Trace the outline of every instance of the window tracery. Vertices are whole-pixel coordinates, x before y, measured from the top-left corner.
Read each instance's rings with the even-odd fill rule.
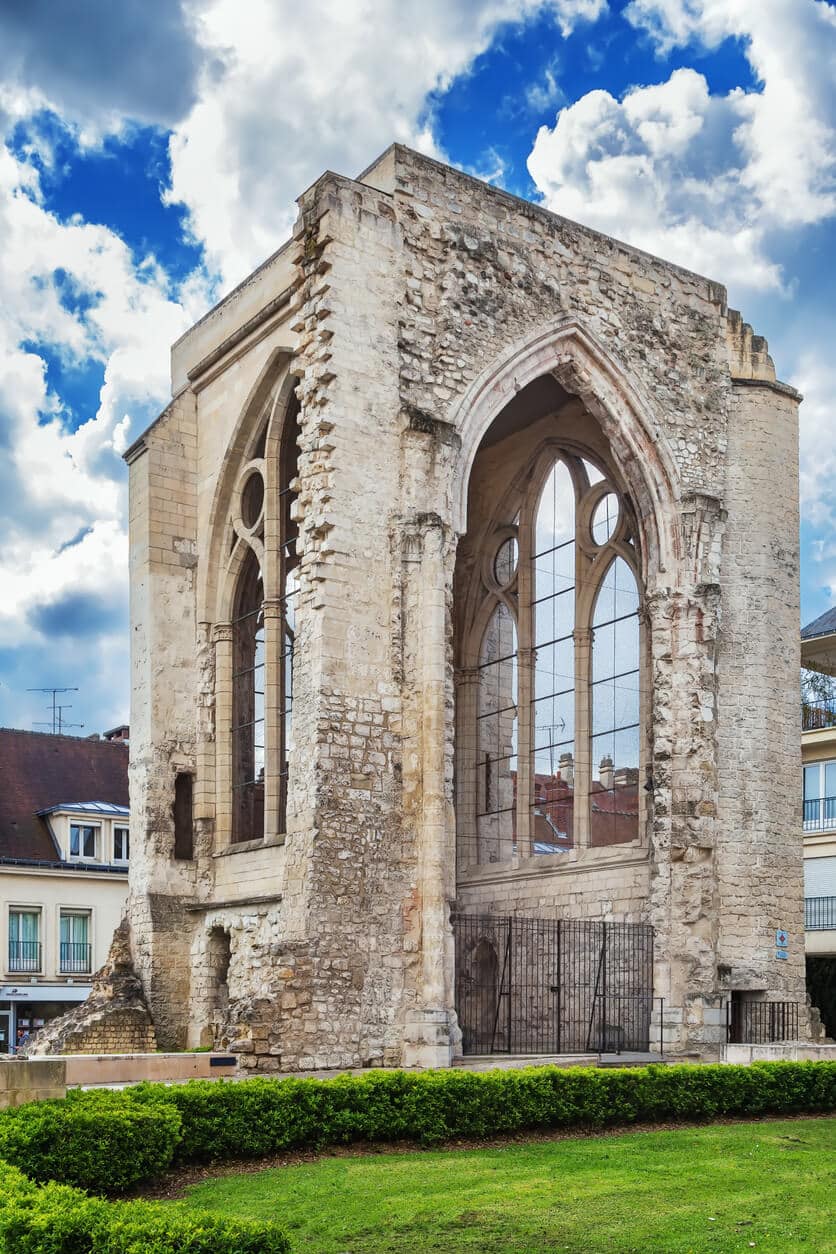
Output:
[[[642,753],[640,574],[631,506],[605,463],[551,441],[537,450],[513,491],[481,530],[466,593],[470,625],[459,652],[457,820],[461,863],[465,867],[632,842],[639,839]]]
[[[229,570],[235,573],[231,604],[229,678],[231,699],[228,740],[221,734],[218,752],[229,754],[231,799],[229,838],[234,844],[284,832],[286,826],[292,726],[295,612],[297,589],[296,524],[291,515],[293,485],[297,471],[298,404],[294,397],[284,406],[273,395],[237,479],[230,508]]]

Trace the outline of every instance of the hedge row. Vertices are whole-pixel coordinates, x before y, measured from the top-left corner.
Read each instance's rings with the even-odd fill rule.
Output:
[[[545,1067],[476,1073],[460,1070],[414,1073],[382,1071],[324,1081],[312,1079],[255,1079],[242,1082],[195,1081],[177,1086],[142,1085],[125,1092],[126,1100],[152,1106],[174,1104],[182,1119],[182,1136],[175,1152],[175,1162],[192,1163],[228,1158],[254,1158],[289,1149],[361,1141],[413,1140],[426,1145],[454,1138],[478,1138],[528,1130],[709,1119],[717,1116],[795,1113],[836,1110],[836,1062],[778,1063],[748,1065],[663,1065],[632,1069],[561,1068]]]
[[[479,1138],[529,1130],[574,1127],[594,1128],[643,1122],[691,1121],[718,1117],[836,1110],[836,1062],[780,1062],[750,1065],[678,1065],[625,1069],[539,1067],[482,1073],[459,1070],[416,1073],[381,1071],[329,1080],[257,1078],[241,1082],[197,1081],[171,1086],[147,1084],[121,1091],[72,1091],[64,1101],[31,1104],[0,1114],[0,1155],[37,1180],[55,1180],[113,1194],[163,1173],[170,1164],[259,1157],[296,1148],[353,1142],[409,1140],[428,1145],[455,1138]]]
[[[0,1118],[0,1159],[20,1167],[32,1179],[43,1182],[52,1181],[73,1185],[99,1193],[121,1193],[142,1182],[160,1176],[169,1168],[181,1135],[181,1118],[174,1104],[144,1105],[124,1099],[121,1093],[91,1093],[84,1102],[51,1101],[31,1103],[5,1111]]]
[[[0,1250],[7,1254],[286,1254],[291,1245],[283,1231],[272,1223],[227,1220],[183,1213],[171,1207],[139,1202],[110,1202],[88,1196],[78,1189],[55,1183],[38,1186],[16,1169],[0,1161]]]

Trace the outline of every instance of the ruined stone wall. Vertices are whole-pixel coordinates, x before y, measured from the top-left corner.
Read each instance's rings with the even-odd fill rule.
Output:
[[[74,1054],[112,1054],[136,1052],[153,1052],[156,1048],[156,1036],[141,982],[135,973],[129,926],[125,918],[115,931],[106,962],[94,976],[88,997],[49,1023],[31,1038],[25,1050],[26,1057]]]
[[[730,374],[724,289],[397,147],[361,183],[327,174],[302,196],[293,242],[196,329],[192,365],[187,339],[176,349],[176,373],[184,388],[132,456],[133,792],[132,914],[137,958],[162,1044],[233,1043],[259,1069],[446,1061],[457,1046],[449,909],[649,921],[656,928],[656,993],[673,1006],[676,1048],[713,1050],[720,1044],[721,965],[765,950],[769,928],[739,910],[745,845],[756,846],[757,911],[771,921],[778,900],[793,928],[801,903],[786,823],[798,776],[791,759],[792,660],[777,638],[795,612],[794,551],[788,541],[763,594],[753,595],[746,578],[782,540],[794,505],[792,398],[776,403],[769,389],[735,389]],[[470,466],[487,424],[528,380],[549,371],[595,417],[635,508],[646,575],[651,786],[640,843],[569,867],[521,867],[456,881],[454,791],[455,695],[452,642],[455,553],[464,529]],[[263,387],[293,386],[301,405],[297,501],[300,567],[288,829],[235,849],[227,844],[225,760],[216,739],[230,719],[229,679],[219,662],[226,640],[219,585],[226,488],[249,437]],[[172,861],[174,770],[195,770],[195,858],[186,864]],[[758,767],[758,817],[732,783],[749,749]],[[765,354],[735,321],[732,356],[737,364]],[[798,991],[797,963],[775,979],[771,964],[767,993]],[[778,695],[771,710],[750,689],[764,667]],[[259,291],[264,325],[241,319]]]
[[[736,385],[730,423],[728,469],[725,501],[728,517],[720,578],[723,611],[718,648],[718,732],[721,823],[716,847],[718,955],[730,987],[797,1001],[804,988],[804,918],[801,892],[803,850],[797,784],[801,773],[799,676],[798,499],[796,488],[798,451],[797,398],[793,391],[775,384],[771,367],[762,376]],[[789,959],[776,958],[776,929],[789,933]]]
[[[560,866],[558,861],[566,855],[549,855],[528,861],[513,870],[471,877],[466,883],[459,882],[456,900],[456,908],[471,914],[517,914],[530,917],[592,919],[623,922],[644,923],[649,921],[649,888],[650,866],[647,852],[632,851],[581,866]],[[553,868],[541,865],[545,860],[558,866]]]
[[[180,1049],[186,1044],[182,1008],[189,1001],[189,919],[180,906],[195,893],[195,864],[174,861],[174,782],[177,770],[194,770],[197,683],[194,584],[197,556],[195,466],[197,435],[194,397],[188,392],[175,399],[145,438],[130,449],[130,533],[132,710],[130,778],[131,814],[130,911],[136,967],[145,985],[161,1046]]]

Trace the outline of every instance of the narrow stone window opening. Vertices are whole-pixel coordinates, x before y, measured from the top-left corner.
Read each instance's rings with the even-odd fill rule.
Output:
[[[174,813],[174,857],[178,860],[190,860],[194,858],[193,835],[193,775],[187,772],[178,772],[175,778]]]
[[[216,925],[209,932],[206,951],[207,993],[206,1003],[210,1016],[209,1032],[204,1034],[204,1039],[211,1036],[211,1043],[215,1045],[222,1036],[230,998],[229,976],[231,960],[231,940],[228,930]]]

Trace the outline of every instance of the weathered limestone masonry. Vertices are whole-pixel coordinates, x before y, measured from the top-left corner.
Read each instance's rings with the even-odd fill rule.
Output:
[[[32,1037],[24,1052],[29,1059],[44,1055],[113,1054],[130,1051],[142,1054],[155,1051],[156,1043],[154,1028],[141,985],[135,973],[127,921],[123,920],[115,932],[106,964],[95,974],[88,997],[54,1020]]]
[[[162,1049],[207,1044],[240,1049],[246,1065],[264,1070],[390,1064],[444,1065],[459,1048],[452,912],[653,924],[655,996],[665,998],[667,1048],[717,1057],[729,994],[804,1002],[801,863],[794,801],[798,774],[797,394],[777,381],[765,347],[726,305],[724,288],[394,146],[357,181],[328,173],[301,196],[293,238],[173,347],[173,402],[130,451],[133,679],[131,917],[134,954]],[[548,786],[575,787],[574,837],[565,846],[527,844],[516,827],[503,857],[480,858],[462,815],[482,754],[465,717],[478,669],[463,662],[459,581],[483,567],[481,516],[525,480],[524,456],[561,445],[574,457],[583,492],[595,497],[578,457],[608,477],[628,519],[611,545],[638,573],[641,633],[639,758],[620,774],[632,789],[634,833],[595,845],[585,805],[598,764],[588,743],[590,630],[574,632],[577,745]],[[246,646],[244,585],[254,553],[264,606]],[[521,807],[543,773],[524,779],[521,756],[505,792]],[[789,929],[789,960],[775,961],[774,930]],[[596,545],[579,538],[578,560],[596,571]],[[520,685],[536,663],[521,644]],[[287,640],[292,640],[292,728]],[[516,505],[501,522],[514,536]]]

